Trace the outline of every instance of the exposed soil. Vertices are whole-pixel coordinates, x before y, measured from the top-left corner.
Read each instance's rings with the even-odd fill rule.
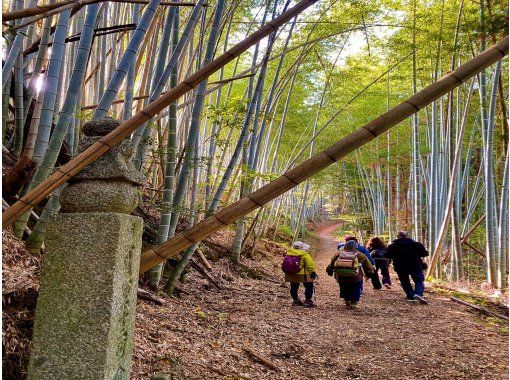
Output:
[[[319,277],[315,297],[320,307],[312,309],[291,306],[287,284],[278,284],[271,281],[239,277],[239,272],[226,258],[214,264],[213,274],[225,288],[218,292],[194,273],[191,282],[181,287],[188,293],[177,299],[167,300],[162,307],[139,301],[137,311],[137,325],[133,371],[133,378],[146,379],[153,373],[172,373],[177,379],[333,379],[508,379],[508,334],[504,324],[480,317],[468,308],[453,302],[438,293],[427,293],[430,305],[410,305],[403,301],[403,295],[397,280],[391,290],[374,291],[366,282],[361,309],[355,310],[347,309],[338,297],[337,283],[323,272],[337,246],[332,234],[336,226],[332,225],[317,230],[321,243],[315,248]],[[273,256],[256,256],[261,263],[254,271],[264,267],[265,279],[269,271],[273,270],[272,280],[282,280],[283,276],[277,271],[282,254],[279,249]],[[245,348],[250,348],[274,364],[278,369],[271,369],[247,352]]]

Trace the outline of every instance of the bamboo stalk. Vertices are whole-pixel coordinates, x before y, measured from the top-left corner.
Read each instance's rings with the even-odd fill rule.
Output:
[[[470,229],[460,240],[461,243],[464,243],[480,224],[485,218],[485,213]]]
[[[321,152],[254,192],[213,214],[190,229],[179,234],[166,242],[147,251],[141,256],[141,274],[158,263],[163,261],[205,238],[222,227],[231,223],[294,187],[305,180],[391,128],[477,74],[483,69],[503,58],[508,52],[508,35],[497,44],[481,53],[455,70],[446,75],[401,103]]]
[[[496,313],[488,309],[462,300],[455,297],[450,297],[451,300],[458,303],[468,306],[482,312],[499,318],[508,320],[509,318],[508,316],[498,313]]]
[[[149,120],[171,103],[190,91],[205,79],[238,56],[282,25],[315,3],[318,0],[303,0],[295,6],[268,23],[199,70],[186,78],[182,82],[148,105],[132,117],[124,122],[112,132],[105,136],[65,165],[61,167],[51,176],[32,191],[27,194],[3,213],[3,228],[10,226],[21,215],[44,199],[55,189],[110,150],[128,136],[138,127]],[[508,43],[506,38],[500,46],[501,51],[497,48],[493,48],[482,54],[482,65],[485,61],[487,55],[493,58],[488,60],[487,66],[506,52]]]
[[[86,105],[81,107],[81,110],[86,110],[93,109],[97,108],[98,104],[93,104],[89,105]],[[139,96],[133,97],[132,101],[136,101],[145,99],[149,97],[149,95],[141,95]],[[113,100],[112,104],[117,104],[124,103],[125,101],[125,99],[118,99],[114,101]]]
[[[34,7],[26,8],[10,12],[2,12],[2,22],[5,22],[13,20],[21,19],[26,17],[42,15],[51,11],[58,9],[58,13],[66,9],[59,9],[68,6],[72,7],[77,6],[81,7],[88,4],[103,2],[107,0],[88,0],[82,1],[68,0],[52,4],[38,5]],[[194,6],[195,2],[180,2],[162,1],[159,5],[170,6]],[[119,2],[135,4],[148,4],[149,0],[108,0],[112,2]],[[37,20],[32,20],[33,22]]]

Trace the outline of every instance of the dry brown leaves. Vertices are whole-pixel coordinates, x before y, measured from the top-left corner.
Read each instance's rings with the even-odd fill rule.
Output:
[[[28,364],[29,348],[32,330],[35,306],[39,284],[40,256],[32,255],[26,250],[25,245],[16,238],[10,230],[2,230],[2,237],[2,304],[3,308],[2,313],[3,323],[2,321],[3,375],[7,378],[21,379],[26,376],[26,368]]]

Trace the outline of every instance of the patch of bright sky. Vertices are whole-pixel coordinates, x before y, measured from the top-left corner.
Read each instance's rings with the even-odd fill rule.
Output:
[[[340,67],[345,66],[348,57],[359,54],[368,54],[367,45],[367,37],[366,32],[361,30],[352,32],[349,37],[338,60],[337,61],[338,50],[333,48],[325,58],[332,63],[336,61],[336,65]],[[369,41],[373,38],[382,40],[390,38],[399,28],[394,26],[385,26],[385,16],[383,16],[380,25],[369,25],[367,29]],[[262,7],[258,7],[251,10],[252,17],[257,17],[257,21],[252,27],[250,32],[255,31],[260,25],[264,11]],[[381,10],[381,13],[385,14],[393,20],[398,21],[403,20],[404,12],[393,9]],[[298,16],[298,22],[304,20],[309,21],[313,20],[315,11],[313,7],[306,10]],[[283,42],[287,37],[291,22],[288,22],[284,27],[280,29],[278,39]],[[260,61],[267,46],[267,37],[259,43],[259,52],[258,61]],[[246,37],[243,33],[237,32],[231,40],[230,46],[240,41]],[[247,49],[252,57],[255,50],[255,45]],[[343,41],[337,37],[338,45],[338,49],[342,49]],[[266,22],[270,20],[270,15],[268,15]],[[246,20],[243,22],[250,22]]]

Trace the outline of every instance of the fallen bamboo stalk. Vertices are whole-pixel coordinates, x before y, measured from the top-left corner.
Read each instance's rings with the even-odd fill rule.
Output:
[[[37,16],[53,10],[55,10],[65,6],[82,6],[88,4],[103,2],[107,0],[94,0],[83,2],[83,1],[69,0],[51,4],[38,5],[34,7],[22,9],[10,12],[2,12],[2,22],[20,19],[27,17]],[[184,3],[163,1],[159,5],[168,6],[194,6],[196,3],[188,2],[182,2]],[[108,0],[114,2],[134,3],[141,4],[148,4],[149,0]]]
[[[212,283],[214,287],[218,290],[222,290],[222,287],[216,282],[214,278],[202,268],[200,266],[192,257],[190,260],[190,263],[192,266],[194,268],[205,278]]]
[[[443,284],[433,284],[433,288],[443,289],[444,290],[452,292],[462,292],[462,290],[455,288],[450,287]],[[500,301],[492,300],[487,301],[497,307],[502,307],[506,309],[508,311],[510,306]],[[472,293],[468,291],[468,293],[471,297],[475,297]]]
[[[497,313],[480,306],[472,304],[468,302],[464,301],[452,296],[450,299],[455,302],[465,305],[482,312],[499,318],[509,320],[509,317],[505,315]]]
[[[254,358],[269,368],[274,370],[279,372],[279,368],[270,360],[266,358],[251,348],[245,345],[244,350],[248,353]]]
[[[53,174],[4,212],[2,216],[3,228],[10,226],[20,216],[43,200],[54,190],[64,183],[90,164],[109,151],[136,130],[139,126],[148,121],[159,112],[188,92],[221,68],[242,54],[246,50],[312,5],[318,0],[302,0],[301,2],[266,24],[246,38],[206,65],[188,77],[154,101],[150,103],[139,112],[129,119],[125,121],[114,130],[64,165],[58,168]]]
[[[2,210],[8,209],[9,205],[2,197]],[[32,231],[31,231],[29,227],[25,225],[24,230],[24,232],[28,235],[26,236],[30,236]]]
[[[497,44],[481,53],[459,67],[393,108],[389,110],[367,124],[301,164],[286,172],[281,176],[261,188],[232,204],[218,211],[191,228],[176,235],[161,245],[156,246],[142,254],[140,272],[144,272],[207,237],[214,232],[256,209],[296,186],[307,179],[388,130],[399,123],[477,74],[482,70],[506,56],[508,52],[508,35]]]

